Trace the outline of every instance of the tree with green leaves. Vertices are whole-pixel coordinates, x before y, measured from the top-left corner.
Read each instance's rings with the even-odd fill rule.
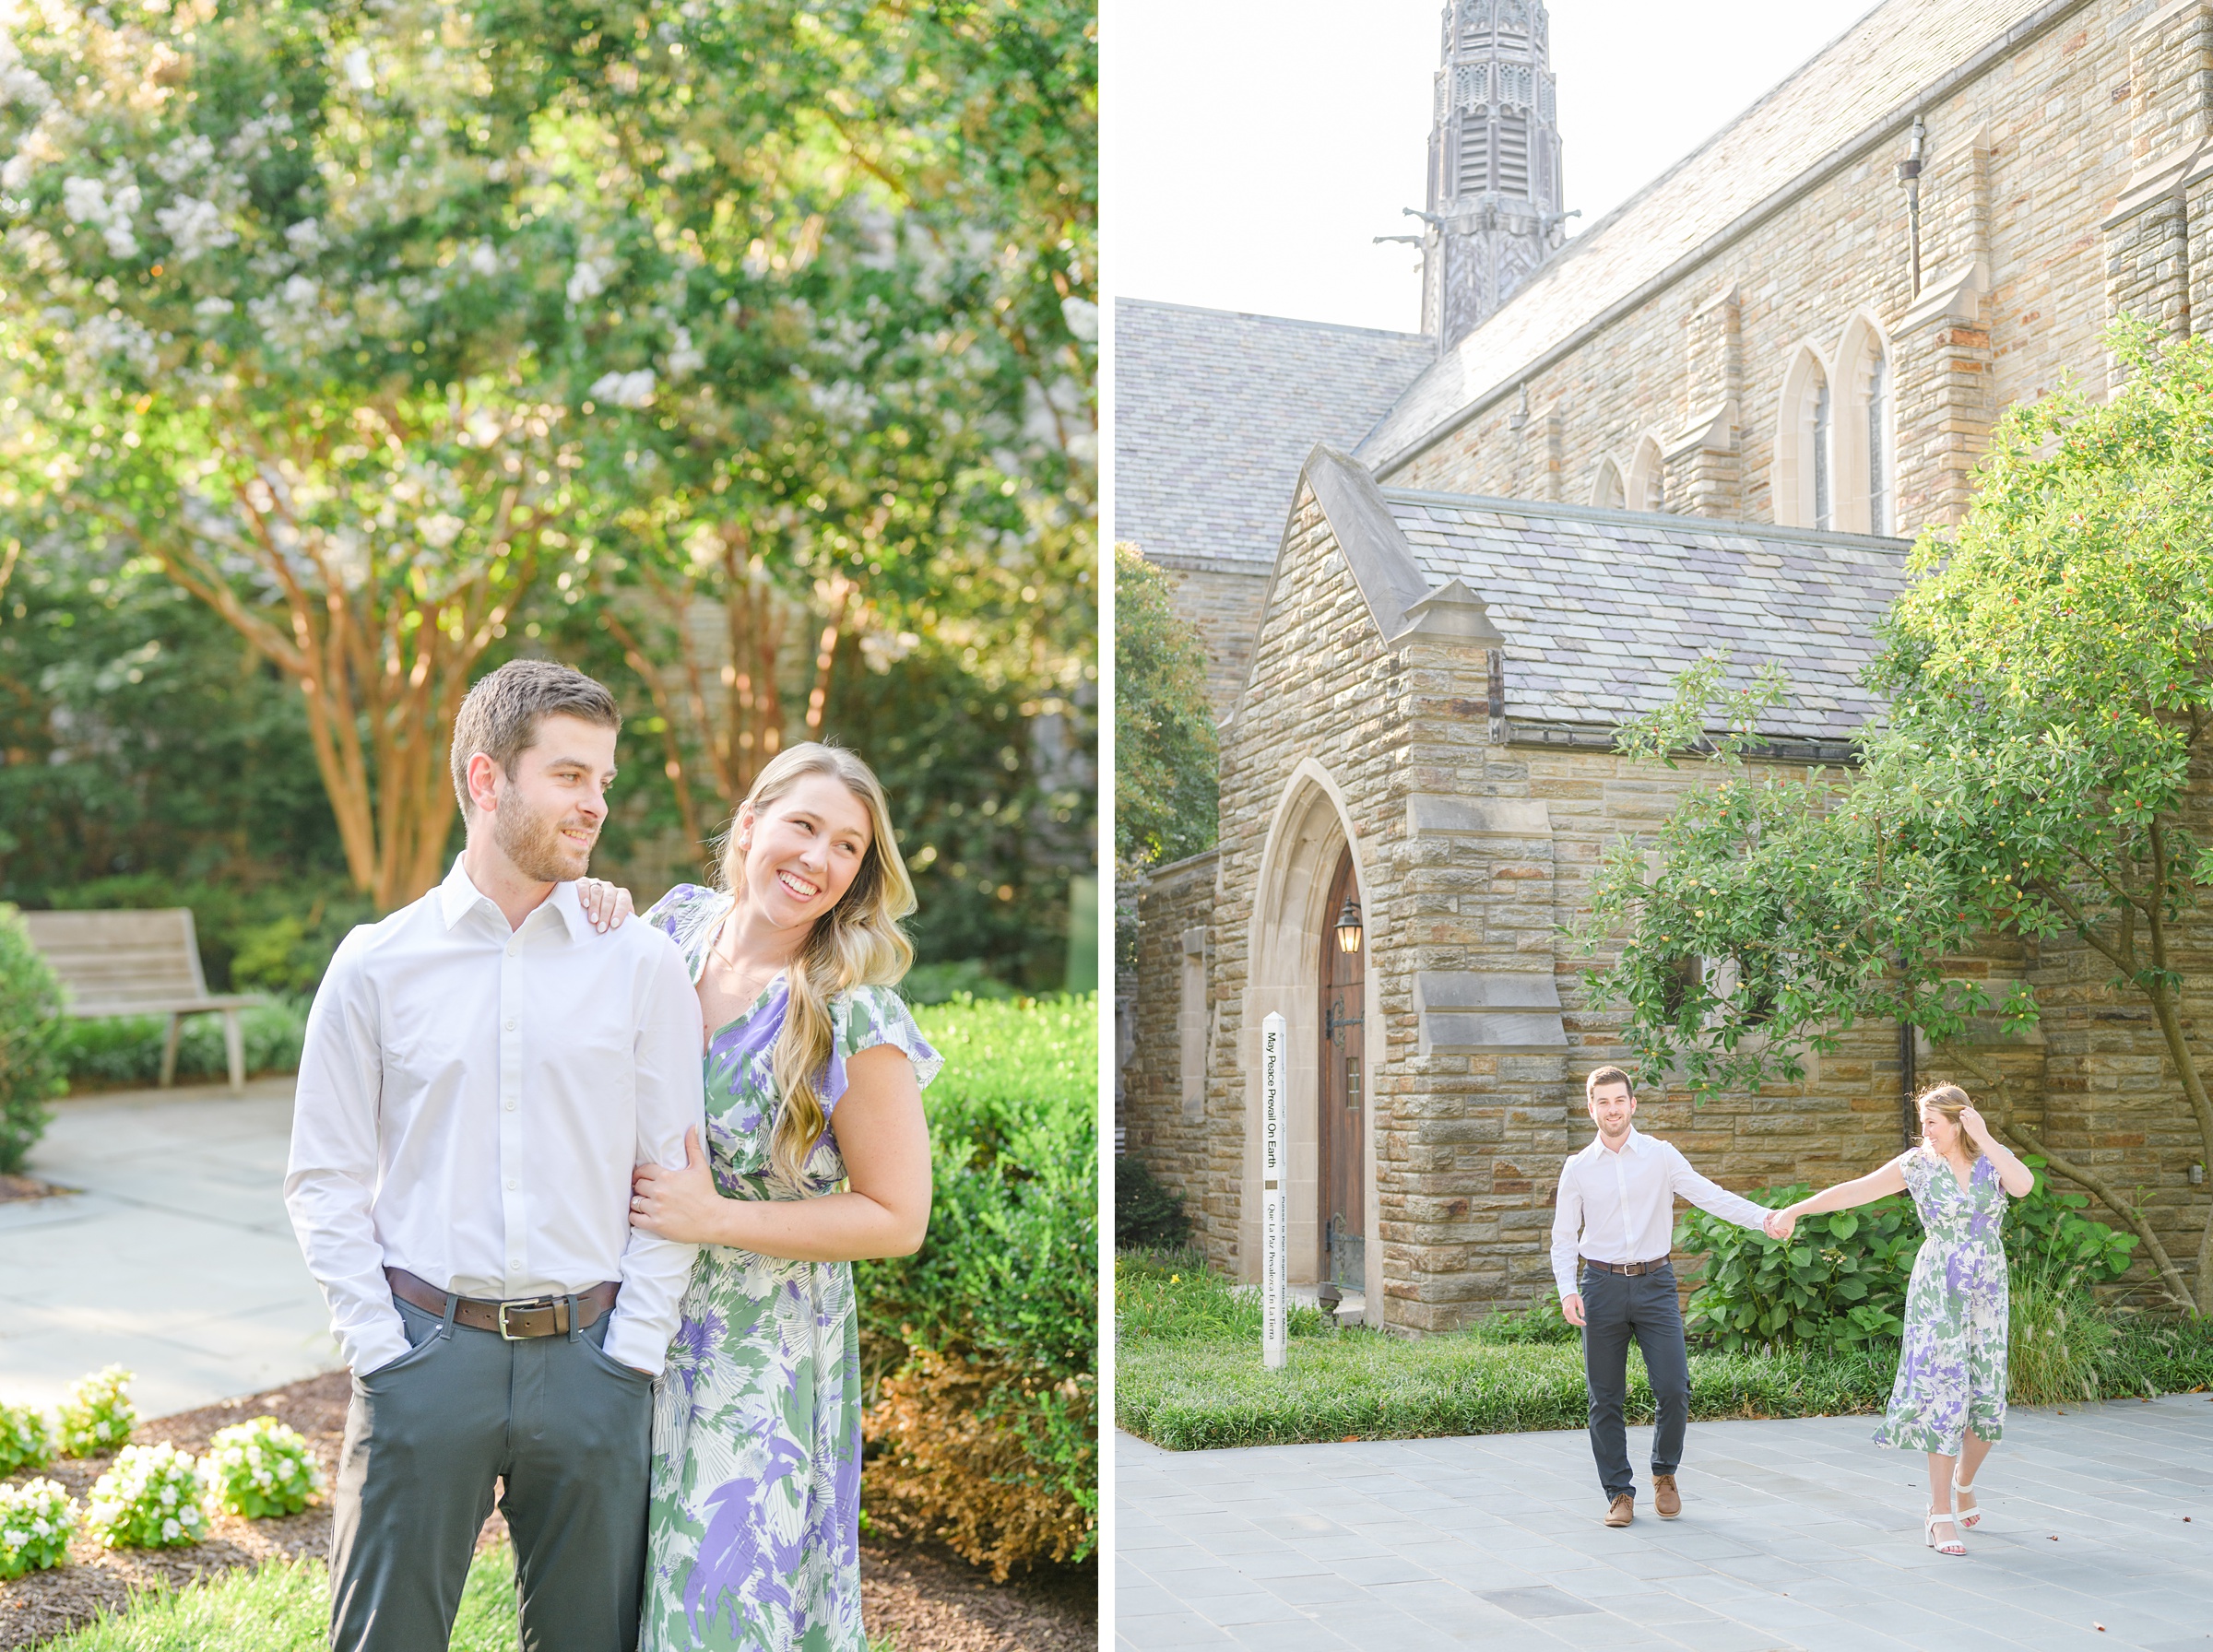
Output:
[[[1793,772],[1754,762],[1762,714],[1787,691],[1778,677],[1723,691],[1720,660],[1685,672],[1674,704],[1624,729],[1623,750],[1672,765],[1694,750],[1710,776],[1684,796],[1653,844],[1615,843],[1595,881],[1586,940],[1620,948],[1587,982],[1596,1001],[1622,1006],[1647,1078],[1679,1072],[1697,1094],[1756,1090],[1766,1078],[1802,1078],[1804,1053],[1834,1048],[1839,1032],[1873,1018],[1909,1021],[1977,1089],[2001,1134],[2092,1196],[2140,1238],[2166,1299],[2197,1315],[2213,1309],[2213,1199],[2177,1186],[2160,1190],[2195,1252],[2172,1255],[2136,1193],[2148,1170],[2057,1150],[2018,1106],[2006,1053],[1986,1035],[1993,1016],[2015,1031],[2035,1022],[2045,994],[2100,986],[2139,1009],[2164,1058],[2164,1092],[2135,1097],[2193,1130],[2213,1162],[2213,1115],[2195,1014],[2213,867],[2204,796],[2213,727],[2213,346],[2202,338],[2160,345],[2148,331],[2124,325],[2111,341],[2130,377],[2106,404],[2066,394],[2013,409],[1999,422],[1971,511],[1949,536],[1923,535],[1869,675],[1887,713],[1864,737],[1856,774]],[[2031,961],[2001,1003],[1957,973],[1956,962],[1996,948]]]
[[[1205,694],[1206,661],[1197,631],[1174,612],[1168,583],[1133,546],[1116,549],[1116,721],[1117,734],[1116,853],[1119,866],[1135,870],[1197,853],[1213,844],[1217,832],[1218,748],[1213,718]]]
[[[787,732],[749,616],[821,603],[825,624],[797,627],[816,665],[801,726],[820,730],[841,633],[876,612],[895,634],[926,620],[980,655],[1029,645],[1023,667],[1064,686],[1083,677],[1084,643],[1064,628],[1039,644],[1039,588],[1088,568],[1092,512],[1091,26],[1072,5],[810,4],[636,6],[248,4],[112,9],[65,0],[20,19],[0,50],[0,553],[88,546],[151,560],[216,610],[298,687],[354,880],[388,907],[434,882],[453,820],[445,766],[453,710],[537,585],[562,610],[624,584],[662,595],[662,631],[630,648],[669,733],[709,698],[665,693],[696,596],[738,622],[727,670],[754,675],[754,723],[720,734],[762,754]],[[716,737],[711,714],[668,751],[677,779]]]

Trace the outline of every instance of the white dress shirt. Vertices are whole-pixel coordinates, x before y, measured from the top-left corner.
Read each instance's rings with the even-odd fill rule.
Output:
[[[1624,1264],[1665,1258],[1671,1253],[1674,1201],[1677,1196],[1742,1227],[1760,1230],[1771,1211],[1722,1187],[1691,1168],[1682,1152],[1671,1144],[1632,1129],[1619,1152],[1609,1150],[1599,1138],[1564,1162],[1552,1232],[1551,1262],[1561,1297],[1578,1294],[1577,1257]]]
[[[376,924],[355,928],[337,951],[309,1013],[284,1195],[309,1268],[330,1304],[334,1331],[353,1371],[365,1375],[409,1349],[383,1270],[392,1265],[459,1295],[508,1299],[574,1292],[617,1279],[622,1289],[603,1344],[609,1356],[644,1371],[660,1372],[696,1249],[630,1228],[631,1173],[639,1162],[682,1166],[686,1128],[704,1126],[702,1011],[680,955],[664,933],[639,921],[597,935],[565,882],[513,930],[496,904],[477,890],[457,860],[443,885]]]

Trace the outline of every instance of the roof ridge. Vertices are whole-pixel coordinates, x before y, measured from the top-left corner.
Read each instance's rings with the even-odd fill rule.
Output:
[[[1645,525],[1660,522],[1681,525],[1686,533],[1730,533],[1752,537],[1832,546],[1840,545],[1903,553],[1911,549],[1914,541],[1899,537],[1804,528],[1746,519],[1701,517],[1669,512],[1641,512],[1552,501],[1540,501],[1396,487],[1379,483],[1386,502],[1477,507],[1530,515],[1558,516],[1575,520]]]
[[[1274,324],[1338,333],[1362,335],[1409,342],[1434,343],[1430,335],[1420,332],[1409,332],[1295,317],[1281,316],[1263,312],[1235,310],[1116,295],[1110,300],[1114,305],[1207,316],[1263,322]]]

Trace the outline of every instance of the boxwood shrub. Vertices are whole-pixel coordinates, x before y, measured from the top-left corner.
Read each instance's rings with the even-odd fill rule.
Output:
[[[925,1095],[932,1136],[934,1202],[928,1237],[916,1256],[858,1265],[864,1364],[871,1383],[863,1508],[872,1528],[942,1541],[1002,1579],[1012,1567],[1088,1559],[1095,1544],[1096,1493],[1096,996],[1040,1000],[959,1001],[916,1009],[917,1021],[947,1066]]]
[[[1686,1334],[1726,1350],[1794,1343],[1844,1350],[1888,1347],[1901,1336],[1905,1291],[1923,1232],[1910,1197],[1900,1194],[1850,1210],[1802,1218],[1787,1245],[1694,1209],[1680,1221],[1673,1239],[1676,1249],[1706,1256],[1686,1309]],[[2088,1285],[2119,1278],[2129,1267],[2138,1238],[2083,1216],[2087,1197],[2055,1191],[2043,1173],[2041,1158],[2024,1160],[2037,1178],[2029,1197],[2008,1201],[2003,1232],[2008,1260],[2017,1276],[2026,1268]],[[1793,1203],[1811,1190],[1805,1183],[1756,1191],[1747,1197],[1772,1209]]]
[[[47,1103],[66,1088],[57,1047],[63,1031],[61,988],[53,972],[32,944],[15,906],[0,905],[0,1174],[18,1172],[52,1117]]]

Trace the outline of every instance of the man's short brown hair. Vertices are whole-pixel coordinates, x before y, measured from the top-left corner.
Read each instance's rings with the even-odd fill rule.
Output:
[[[1627,1072],[1617,1067],[1604,1066],[1593,1070],[1586,1078],[1586,1099],[1587,1103],[1594,1096],[1596,1089],[1603,1085],[1617,1083],[1628,1088],[1632,1100],[1635,1094],[1633,1083]]]
[[[491,758],[512,781],[520,757],[536,740],[542,719],[552,714],[568,715],[595,726],[620,730],[622,719],[613,695],[601,683],[571,667],[550,660],[520,659],[509,662],[479,680],[471,689],[456,716],[451,750],[451,768],[457,801],[466,819],[471,808],[467,776],[469,760],[479,751]]]

